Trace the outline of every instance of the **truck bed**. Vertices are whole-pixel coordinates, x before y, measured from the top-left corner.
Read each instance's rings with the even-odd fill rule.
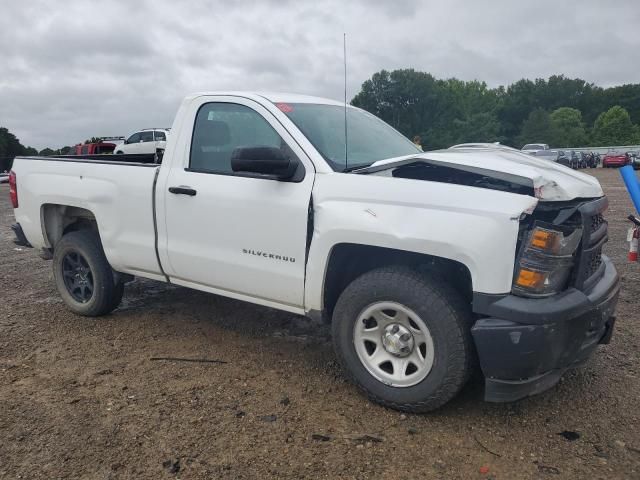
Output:
[[[43,230],[43,223],[47,226],[45,219],[51,211],[59,206],[83,209],[92,214],[98,224],[102,244],[109,263],[117,270],[124,273],[156,275],[162,280],[161,272],[155,252],[154,189],[157,172],[160,166],[153,162],[155,155],[106,155],[30,157],[15,157],[12,170],[16,173],[19,206],[15,211],[16,220],[22,227],[31,244],[37,248],[50,247],[49,242]]]

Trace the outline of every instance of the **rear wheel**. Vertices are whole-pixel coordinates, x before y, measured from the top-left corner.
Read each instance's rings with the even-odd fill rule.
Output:
[[[98,316],[108,314],[119,305],[123,295],[124,283],[114,281],[114,274],[104,254],[99,237],[95,232],[88,230],[81,230],[65,234],[55,247],[53,262],[54,276],[58,290],[66,305],[75,313],[87,316]]]
[[[411,412],[423,412],[436,409],[454,397],[470,377],[473,355],[470,331],[471,315],[469,306],[454,289],[437,277],[420,274],[404,267],[386,267],[366,273],[352,282],[341,295],[335,307],[332,326],[334,347],[338,358],[353,381],[374,401],[388,407]]]

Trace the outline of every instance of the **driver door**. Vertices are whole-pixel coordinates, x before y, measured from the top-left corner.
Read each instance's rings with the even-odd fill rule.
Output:
[[[296,311],[303,307],[308,215],[314,171],[311,161],[275,117],[257,102],[236,97],[200,97],[192,113],[184,119],[184,125],[194,125],[192,137],[184,149],[176,148],[174,154],[180,156],[172,161],[163,188],[165,208],[167,274],[172,282],[263,304]],[[231,154],[236,147],[267,146],[280,148],[299,159],[302,176],[300,181],[286,181],[251,177],[232,171]]]

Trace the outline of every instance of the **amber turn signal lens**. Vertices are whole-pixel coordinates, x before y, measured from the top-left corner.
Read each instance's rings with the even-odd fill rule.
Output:
[[[531,246],[543,250],[552,250],[555,245],[557,237],[557,233],[546,230],[536,228],[533,232],[531,240]]]
[[[541,287],[546,279],[548,273],[532,271],[525,268],[521,268],[517,279],[516,284],[522,287],[533,288],[535,289]]]

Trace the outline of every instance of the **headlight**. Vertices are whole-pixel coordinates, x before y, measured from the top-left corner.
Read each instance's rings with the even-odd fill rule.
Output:
[[[550,296],[563,290],[567,284],[574,262],[574,255],[582,237],[582,229],[580,228],[569,231],[555,229],[558,228],[536,222],[535,227],[528,235],[521,250],[514,274],[512,292],[519,295],[533,297]]]

